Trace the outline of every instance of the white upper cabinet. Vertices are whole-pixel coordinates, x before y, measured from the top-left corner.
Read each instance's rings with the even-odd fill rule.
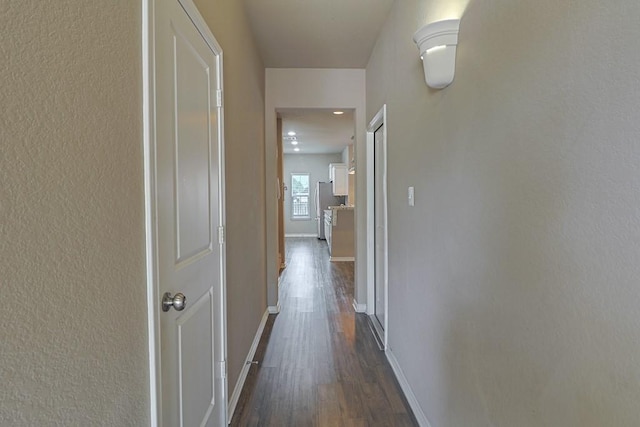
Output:
[[[347,164],[343,163],[330,163],[329,166],[329,173],[330,179],[332,183],[333,193],[336,196],[344,196],[348,195],[348,168]]]

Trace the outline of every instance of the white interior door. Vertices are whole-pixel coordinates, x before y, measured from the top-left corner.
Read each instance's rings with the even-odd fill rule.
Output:
[[[374,238],[375,253],[374,300],[374,316],[377,321],[377,326],[384,331],[386,326],[387,294],[387,222],[386,195],[386,149],[384,141],[384,123],[374,131],[374,227],[375,231]],[[386,342],[386,338],[380,334],[382,339]]]
[[[226,424],[226,393],[224,355],[223,247],[217,236],[222,223],[222,205],[221,102],[219,98],[221,83],[221,53],[195,24],[200,19],[190,1],[156,0],[155,5],[155,114],[155,195],[157,222],[157,276],[159,300],[168,292],[173,299],[166,298],[165,312],[158,300],[161,403],[159,416],[163,426],[222,426]],[[178,293],[186,296],[186,306],[179,312],[179,302]]]

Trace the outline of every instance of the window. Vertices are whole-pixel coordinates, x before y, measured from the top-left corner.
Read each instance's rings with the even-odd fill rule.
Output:
[[[291,173],[291,194],[292,198],[291,205],[291,219],[310,219],[310,201],[309,178],[309,173]]]

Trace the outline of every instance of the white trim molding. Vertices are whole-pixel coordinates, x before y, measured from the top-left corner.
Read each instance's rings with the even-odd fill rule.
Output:
[[[246,359],[234,388],[233,392],[229,399],[227,415],[228,413],[227,424],[230,424],[232,419],[241,393],[254,357],[268,318],[269,312],[266,309],[259,325]]]
[[[385,353],[400,386],[409,404],[420,427],[431,427],[431,424],[420,406],[416,397],[409,383],[391,349],[388,347]]]
[[[358,303],[354,297],[353,303],[353,307],[356,313],[366,313],[367,307],[367,305]]]
[[[305,238],[318,237],[318,235],[314,233],[291,233],[289,234],[285,234],[285,238]]]
[[[280,311],[281,307],[279,301],[276,306],[268,306],[267,310],[269,314],[278,314]]]

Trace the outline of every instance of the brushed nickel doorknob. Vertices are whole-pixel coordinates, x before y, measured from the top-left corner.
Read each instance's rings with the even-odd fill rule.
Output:
[[[181,311],[185,308],[186,304],[186,299],[185,295],[181,293],[177,293],[176,295],[172,297],[171,293],[167,292],[163,295],[162,302],[162,310],[165,312],[169,311],[172,306],[176,311]]]

